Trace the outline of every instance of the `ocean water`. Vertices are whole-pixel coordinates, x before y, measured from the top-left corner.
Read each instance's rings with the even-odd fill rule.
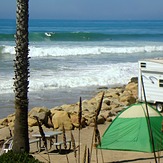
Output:
[[[149,58],[163,57],[163,21],[81,21],[54,20],[30,20],[29,25],[29,56],[31,57],[30,62],[29,95],[29,109],[35,106],[44,106],[50,108],[60,105],[77,102],[80,96],[84,99],[92,97],[96,92],[98,87],[104,86],[111,87],[117,85],[127,84],[131,77],[138,76],[138,60]],[[14,106],[13,79],[14,75],[13,62],[15,51],[15,36],[16,27],[15,20],[9,20],[1,19],[0,22],[0,118],[4,117],[14,112]]]

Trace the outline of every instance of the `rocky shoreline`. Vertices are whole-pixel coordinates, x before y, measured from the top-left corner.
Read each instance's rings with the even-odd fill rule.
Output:
[[[102,95],[104,92],[104,96],[100,113],[98,117],[97,123],[99,124],[103,124],[106,122],[111,122],[117,115],[121,110],[128,106],[137,102],[138,98],[137,96],[138,86],[137,78],[136,77],[131,79],[131,80],[128,84],[121,87],[109,88],[111,89],[103,88],[99,88],[99,92],[92,98],[88,100],[83,100],[82,103],[82,127],[93,126],[94,126],[94,120],[95,112],[100,101]],[[44,128],[52,128],[60,130],[62,129],[62,125],[63,123],[66,130],[71,130],[75,129],[79,127],[78,120],[79,102],[78,102],[74,104],[63,105],[59,106],[49,109],[45,107],[36,107],[30,110],[28,114],[28,116],[29,133],[35,132],[37,126],[37,122],[35,118],[33,117],[38,116],[40,120],[43,125]],[[0,142],[2,142],[6,139],[10,137],[13,132],[15,115],[13,114],[12,114],[6,117],[7,118],[0,119]]]

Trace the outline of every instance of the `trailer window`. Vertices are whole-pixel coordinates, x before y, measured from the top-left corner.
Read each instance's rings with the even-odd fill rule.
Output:
[[[142,68],[146,68],[146,63],[141,62],[141,66]]]
[[[163,79],[159,79],[159,87],[163,87]]]

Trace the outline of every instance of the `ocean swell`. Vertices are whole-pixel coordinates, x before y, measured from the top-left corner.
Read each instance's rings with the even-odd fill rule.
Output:
[[[30,32],[29,35],[29,41],[34,42],[42,42],[42,41],[46,42],[53,41],[80,41],[84,42],[91,41],[107,41],[111,40],[115,41],[132,40],[152,40],[161,39],[162,41],[163,35],[162,33],[152,33],[148,34],[144,33],[140,34],[141,33],[135,34],[137,33],[120,33],[116,34],[112,33],[113,34],[107,33],[97,32]],[[0,41],[14,41],[15,39],[15,35],[14,33],[10,34],[6,34],[2,33],[1,35],[0,33]]]

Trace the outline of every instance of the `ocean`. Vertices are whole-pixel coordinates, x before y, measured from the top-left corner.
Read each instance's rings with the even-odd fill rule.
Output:
[[[97,92],[99,87],[105,86],[109,88],[114,86],[126,84],[129,82],[132,77],[138,77],[138,60],[149,58],[163,57],[163,21],[106,21],[62,20],[29,20],[29,56],[31,57],[30,61],[29,96],[29,110],[36,106],[44,106],[50,109],[51,108],[64,104],[76,103],[81,96],[84,99],[89,99]],[[13,82],[14,75],[13,62],[15,51],[15,36],[16,27],[15,20],[11,20],[1,19],[0,22],[0,119],[14,112],[14,103]]]

